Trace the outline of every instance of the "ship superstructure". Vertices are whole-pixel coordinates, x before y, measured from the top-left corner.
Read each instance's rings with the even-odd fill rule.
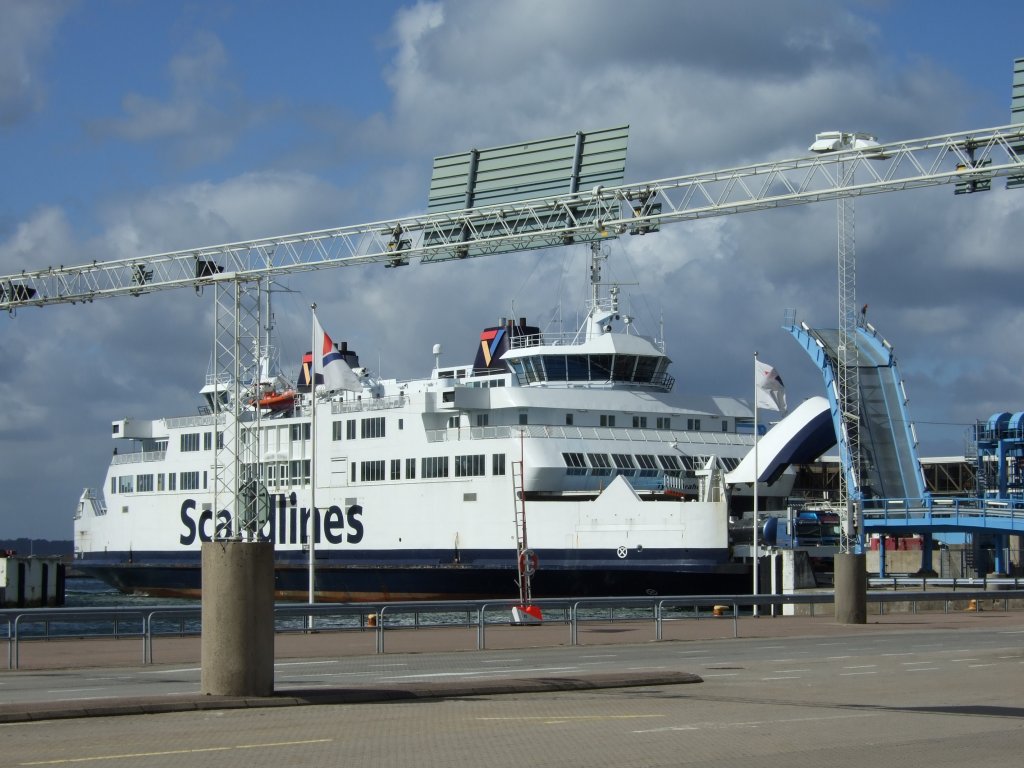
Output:
[[[515,596],[517,588],[517,505],[524,501],[536,571],[532,576],[533,596],[709,593],[744,589],[750,567],[730,557],[730,493],[723,479],[753,445],[751,406],[739,398],[677,395],[663,343],[636,333],[632,319],[619,310],[618,287],[600,282],[602,256],[595,247],[591,262],[592,291],[585,321],[573,334],[546,333],[522,319],[505,319],[481,332],[472,364],[441,366],[439,349],[429,377],[405,380],[375,378],[344,344],[337,350],[358,378],[360,391],[322,392],[304,360],[297,385],[265,374],[246,396],[256,418],[242,426],[248,460],[242,467],[255,526],[246,529],[214,500],[215,451],[224,425],[223,386],[207,383],[203,413],[175,418],[113,421],[112,434],[118,445],[102,489],[85,490],[75,517],[76,565],[123,589],[158,594],[198,594],[200,543],[216,538],[257,537],[275,542],[278,595],[306,599],[311,539],[318,599],[355,600]],[[766,492],[784,497],[785,479]],[[513,465],[521,463],[521,479],[514,478]]]

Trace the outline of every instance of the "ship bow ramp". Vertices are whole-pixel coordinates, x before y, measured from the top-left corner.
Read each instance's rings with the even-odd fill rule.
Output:
[[[825,397],[816,396],[806,400],[794,409],[758,441],[756,459],[758,482],[770,484],[775,482],[790,465],[813,462],[836,443],[829,402]],[[752,448],[735,469],[726,475],[726,483],[730,485],[753,485],[755,471],[755,452]]]
[[[908,401],[892,347],[870,323],[863,323],[857,327],[856,341],[857,345],[860,412],[861,485],[860,494],[862,498],[919,499],[926,496],[926,488],[918,452],[916,434],[909,412]],[[813,329],[803,323],[787,328],[821,370],[832,410],[834,428],[837,435],[841,427],[835,385],[838,367],[838,331],[834,329]]]

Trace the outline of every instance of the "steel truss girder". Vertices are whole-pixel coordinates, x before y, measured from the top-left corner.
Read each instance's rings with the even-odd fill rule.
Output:
[[[351,226],[74,266],[57,266],[0,277],[0,309],[12,311],[22,307],[78,302],[171,289],[320,269],[376,263],[399,267],[412,261],[431,262],[554,246],[624,234],[644,234],[668,223],[922,187],[1024,175],[1024,127],[1020,124],[886,144],[869,150],[851,150],[773,162],[472,209],[419,215]]]
[[[260,391],[261,357],[266,351],[263,329],[263,287],[261,279],[239,279],[216,285],[214,328],[214,372],[208,383],[217,386],[217,401],[223,418],[218,420],[219,432],[215,435],[214,490],[213,512],[217,515],[216,537],[253,537],[258,524],[260,495],[256,475],[259,465],[260,409],[250,407],[250,401],[258,400]],[[231,525],[227,526],[218,517],[223,510],[231,514]],[[226,396],[223,401],[219,396],[221,391]]]

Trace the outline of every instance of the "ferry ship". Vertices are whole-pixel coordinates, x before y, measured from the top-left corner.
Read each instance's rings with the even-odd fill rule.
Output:
[[[501,321],[478,335],[473,363],[445,366],[435,346],[435,367],[427,378],[404,380],[376,378],[344,343],[335,349],[359,384],[326,394],[304,362],[295,387],[281,375],[247,394],[248,416],[258,413],[258,459],[244,468],[264,502],[258,530],[245,533],[275,543],[275,590],[279,599],[308,599],[311,570],[316,601],[512,598],[519,594],[522,547],[528,529],[532,597],[616,595],[722,594],[750,591],[750,559],[734,557],[729,528],[750,507],[749,486],[728,486],[725,478],[753,447],[753,410],[747,399],[676,394],[663,341],[641,336],[619,306],[619,286],[600,282],[604,255],[596,248],[591,255],[591,286],[585,320],[575,333],[545,332],[522,319]],[[215,455],[223,422],[223,389],[208,381],[200,414],[148,420],[124,419],[111,423],[116,448],[102,488],[84,490],[75,513],[75,568],[123,590],[157,596],[199,596],[201,542],[242,535],[229,511],[214,508]],[[787,496],[792,475],[785,475],[759,491],[766,501]]]

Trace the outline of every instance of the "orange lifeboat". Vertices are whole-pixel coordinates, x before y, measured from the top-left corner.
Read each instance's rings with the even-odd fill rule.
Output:
[[[258,403],[260,409],[268,409],[272,411],[281,411],[290,409],[293,405],[296,395],[295,390],[288,390],[280,393],[275,391],[269,392],[262,396]]]

